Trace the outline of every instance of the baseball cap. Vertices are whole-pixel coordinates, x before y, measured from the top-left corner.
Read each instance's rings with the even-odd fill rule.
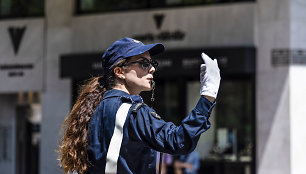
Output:
[[[153,56],[163,52],[165,50],[164,45],[160,43],[148,44],[146,45],[142,43],[143,42],[131,38],[125,37],[114,42],[105,52],[102,56],[102,66],[104,75],[108,74],[111,69],[112,69],[114,64],[116,64],[119,60],[123,60],[123,59],[141,54],[146,52],[149,51],[150,55]]]

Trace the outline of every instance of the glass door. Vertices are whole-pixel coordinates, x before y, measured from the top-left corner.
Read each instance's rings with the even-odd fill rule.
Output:
[[[215,125],[213,125],[214,135],[214,143],[213,147],[207,156],[204,156],[203,161],[203,170],[211,172],[207,173],[224,174],[249,174],[254,173],[255,165],[255,108],[254,81],[249,79],[230,79],[228,80],[222,80],[218,95],[217,104],[215,108]]]
[[[211,115],[210,120],[212,127],[207,131],[201,135],[196,151],[200,154],[201,164],[199,173],[203,172],[213,174],[254,174],[255,164],[255,109],[254,80],[251,78],[224,78],[221,83],[216,105]],[[156,81],[155,97],[154,108],[165,121],[170,121],[178,125],[181,121],[195,106],[199,98],[200,82],[196,79],[177,79],[175,80],[160,80]],[[150,106],[152,105],[150,99],[153,93],[149,92],[143,92],[142,95],[146,103]]]

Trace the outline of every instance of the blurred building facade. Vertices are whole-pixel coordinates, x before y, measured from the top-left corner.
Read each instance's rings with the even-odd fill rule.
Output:
[[[222,75],[222,80],[217,104],[211,119],[213,127],[202,136],[197,149],[201,157],[200,172],[216,174],[299,174],[306,173],[305,161],[306,143],[306,108],[303,103],[306,93],[306,45],[306,10],[306,3],[302,0],[265,0],[247,1],[239,0],[183,1],[177,0],[157,1],[149,0],[143,1],[129,0],[123,1],[67,0],[25,1],[27,8],[20,2],[16,5],[14,0],[0,1],[0,110],[0,173],[11,174],[37,173],[46,174],[63,173],[58,165],[56,151],[62,122],[68,114],[75,99],[80,82],[101,72],[101,65],[99,59],[105,49],[116,40],[123,37],[133,37],[146,43],[161,42],[165,44],[167,51],[156,58],[160,64],[160,69],[156,74],[157,87],[155,108],[166,120],[178,123],[192,108],[197,100],[199,89],[199,77],[200,53],[205,52],[210,56],[218,59]],[[151,94],[144,93],[145,101]]]

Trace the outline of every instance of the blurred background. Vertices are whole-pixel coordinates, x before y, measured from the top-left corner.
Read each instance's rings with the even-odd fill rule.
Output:
[[[198,173],[209,174],[306,174],[306,109],[305,105],[306,87],[306,0],[46,0],[0,0],[0,174],[46,174],[63,173],[58,164],[56,150],[60,136],[59,132],[63,121],[68,114],[78,94],[79,85],[86,79],[101,74],[101,65],[100,58],[103,53],[114,41],[124,37],[132,37],[145,43],[162,42],[166,47],[166,52],[155,57],[161,65],[155,75],[156,86],[155,93],[156,101],[153,106],[164,119],[178,124],[194,107],[199,97],[199,69],[201,62],[200,53],[204,52],[213,58],[218,59],[222,79],[216,105],[211,116],[212,127],[201,136],[196,151],[199,156],[199,166]],[[184,157],[173,156],[167,166],[167,173],[174,173],[175,168],[174,163]],[[146,102],[150,104],[151,92],[141,94]]]

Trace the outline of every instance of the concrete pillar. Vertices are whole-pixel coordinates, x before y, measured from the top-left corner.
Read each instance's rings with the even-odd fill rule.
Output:
[[[291,0],[290,11],[291,18],[290,25],[290,36],[291,48],[302,51],[301,59],[304,62],[297,63],[291,66],[290,67],[290,142],[291,174],[297,174],[306,173],[306,164],[305,166],[306,158],[306,106],[305,102],[306,96],[306,35],[306,0]]]
[[[46,63],[44,73],[45,71],[45,86],[42,95],[42,115],[41,136],[46,138],[42,138],[40,156],[40,174],[62,173],[58,165],[56,150],[58,144],[59,132],[62,122],[69,112],[71,103],[71,97],[70,80],[64,80],[60,79],[59,65],[59,58],[61,54],[71,52],[71,20],[73,16],[74,8],[74,0],[46,0],[45,3],[46,12],[45,33],[45,54]]]
[[[301,0],[257,0],[258,7],[257,30],[257,46],[258,50],[257,57],[257,85],[256,90],[257,96],[256,100],[257,112],[257,174],[298,174],[306,172],[306,166],[302,164],[306,159],[305,155],[306,139],[305,135],[306,129],[303,125],[306,120],[306,108],[303,103],[303,99],[306,98],[305,88],[306,86],[306,78],[302,78],[306,72],[306,66],[299,64],[292,64],[293,59],[292,52],[297,49],[305,48],[306,30],[305,7],[305,2]],[[279,56],[273,60],[272,50],[287,50],[290,54],[284,58],[290,61],[286,63],[279,63],[283,59]]]

